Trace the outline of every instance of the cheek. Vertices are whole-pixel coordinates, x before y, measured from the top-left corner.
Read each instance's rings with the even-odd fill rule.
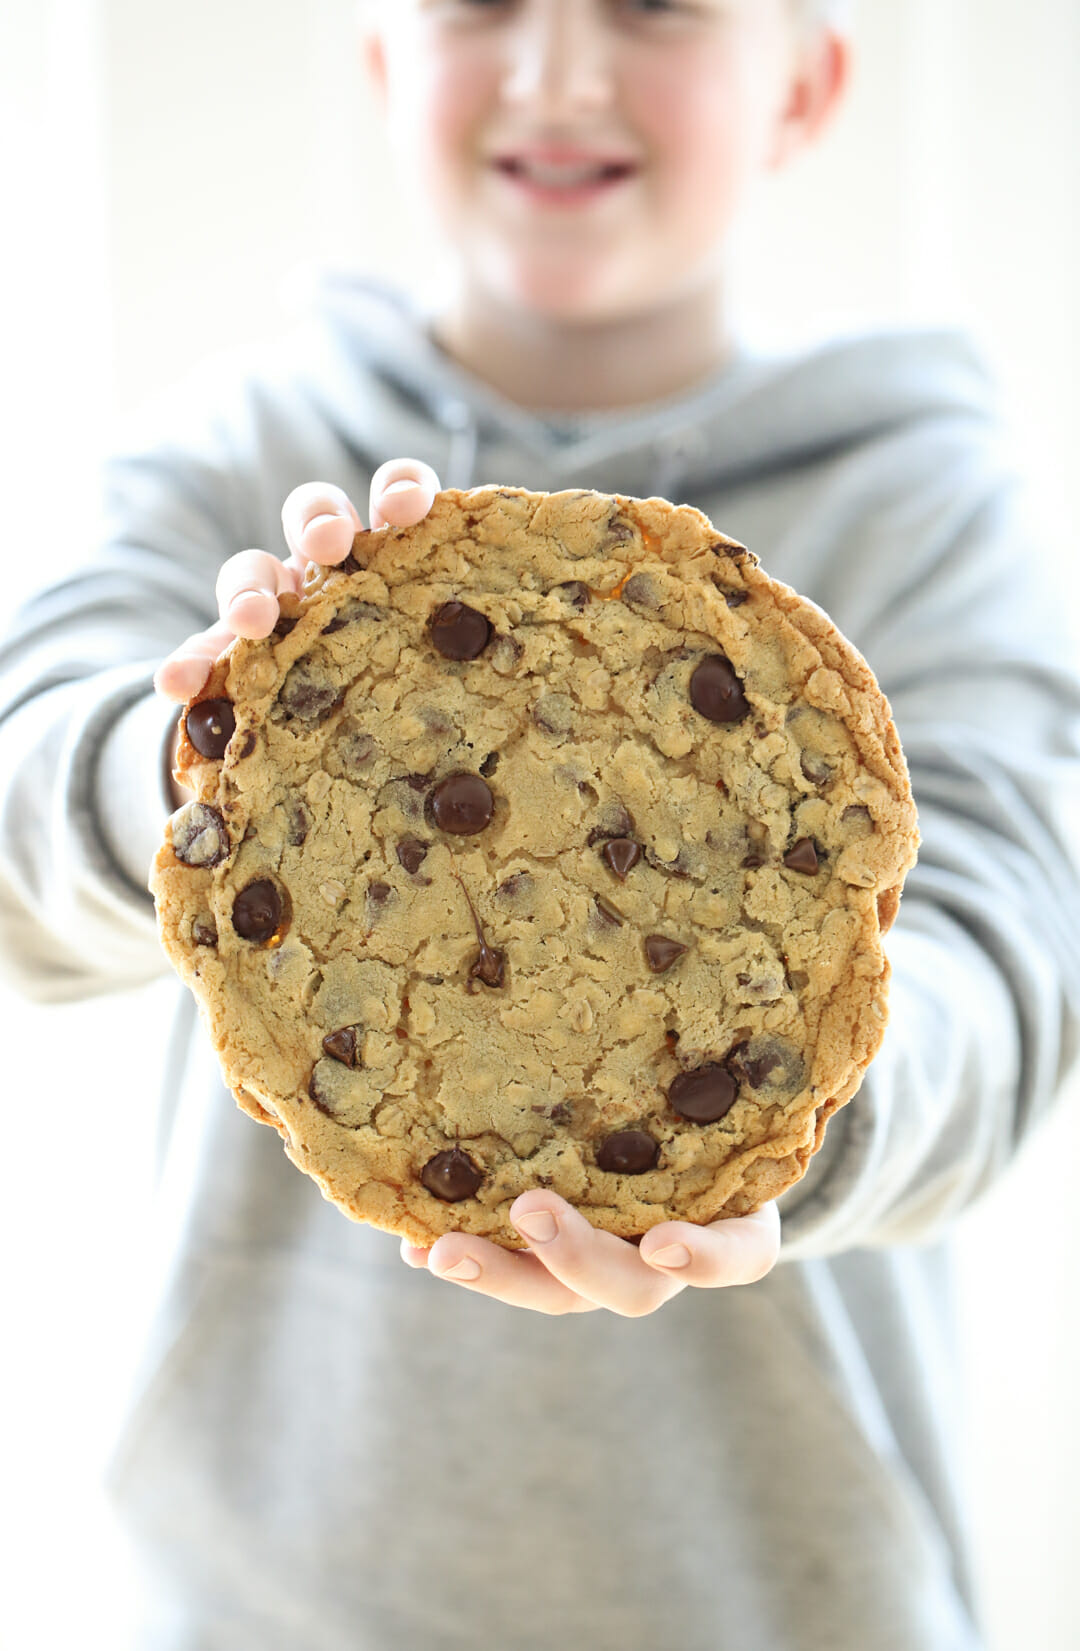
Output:
[[[497,94],[498,78],[496,65],[474,51],[464,54],[443,47],[436,51],[413,50],[406,65],[398,66],[396,83],[403,88],[394,116],[394,144],[399,153],[408,155],[429,204],[436,212],[462,202],[468,188],[470,170],[475,167],[477,154],[481,149],[481,134]]]
[[[753,86],[749,74],[725,61],[683,62],[680,57],[660,66],[653,65],[636,86],[627,85],[627,97],[634,110],[636,127],[650,151],[657,193],[655,209],[693,238],[707,240],[733,215],[748,187],[761,168],[771,125],[764,88]]]

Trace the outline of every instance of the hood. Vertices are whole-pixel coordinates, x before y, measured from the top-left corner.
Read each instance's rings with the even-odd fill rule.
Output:
[[[406,454],[431,462],[445,487],[467,488],[489,482],[543,490],[580,486],[640,496],[644,477],[653,493],[679,501],[684,495],[731,488],[828,457],[931,416],[967,416],[983,421],[995,414],[993,379],[969,335],[952,327],[894,326],[831,337],[789,353],[772,353],[740,341],[728,366],[689,391],[638,406],[578,414],[522,408],[458,365],[433,341],[429,315],[407,294],[368,277],[322,272],[309,298],[301,376],[305,389],[345,444],[370,461]]]

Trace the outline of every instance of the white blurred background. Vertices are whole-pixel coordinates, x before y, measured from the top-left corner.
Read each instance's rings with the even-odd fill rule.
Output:
[[[0,503],[5,545],[4,605],[78,553],[89,478],[112,421],[206,354],[281,326],[311,265],[354,264],[405,279],[416,256],[354,57],[352,0],[4,0],[0,12]],[[745,312],[761,334],[792,335],[886,318],[958,320],[974,330],[998,373],[1044,526],[1047,576],[1075,594],[1073,525],[1080,515],[1080,7],[1068,0],[862,0],[854,93],[833,135],[765,198],[740,250]],[[52,1010],[0,995],[7,1077],[0,1171],[0,1238],[6,1351],[0,1365],[0,1551],[6,1560],[0,1645],[23,1651],[94,1645],[95,1604],[123,1596],[123,1567],[94,1487],[141,1324],[156,1085],[173,985],[168,979],[135,994]],[[1075,1556],[1080,1528],[1080,1326],[1078,1322],[1080,1102],[1072,1093],[998,1187],[957,1226],[968,1403],[965,1438],[990,1651],[1075,1651],[1080,1635]]]

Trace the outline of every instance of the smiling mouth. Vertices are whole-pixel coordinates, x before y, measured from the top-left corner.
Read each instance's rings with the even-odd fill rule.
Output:
[[[638,172],[638,167],[631,161],[614,161],[579,159],[551,160],[514,155],[497,157],[492,164],[493,170],[506,180],[520,200],[538,207],[584,207],[613,194]]]

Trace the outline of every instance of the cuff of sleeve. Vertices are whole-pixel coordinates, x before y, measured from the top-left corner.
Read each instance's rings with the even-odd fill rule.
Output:
[[[165,819],[174,811],[169,782],[169,757],[180,708],[151,693],[140,698],[116,720],[102,745],[96,773],[96,811],[108,850],[128,878],[140,889],[146,890],[152,861],[162,841]]]

